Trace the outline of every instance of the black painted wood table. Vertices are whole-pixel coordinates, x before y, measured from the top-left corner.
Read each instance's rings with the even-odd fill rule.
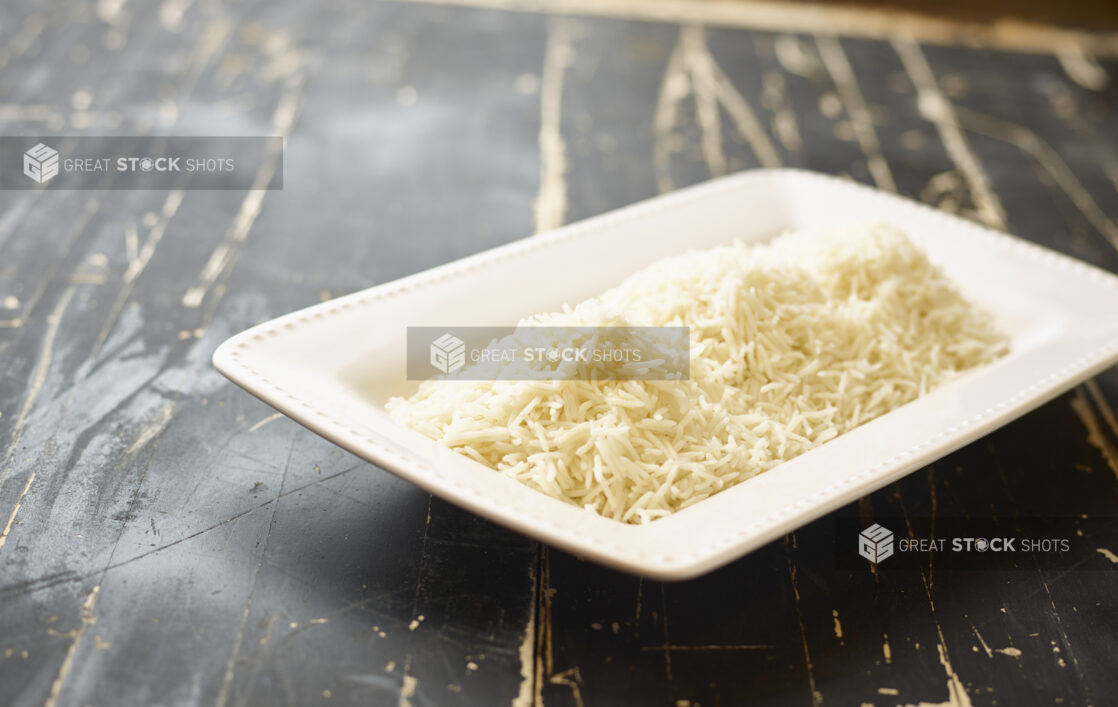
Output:
[[[1025,25],[957,25],[918,17],[738,3],[612,0],[598,4],[488,0],[435,3],[96,2],[19,0],[0,8],[0,121],[4,135],[285,135],[283,191],[5,191],[0,198],[0,702],[7,705],[673,705],[1114,704],[1118,693],[1115,546],[1100,546],[1082,566],[1063,569],[876,572],[835,568],[832,523],[825,518],[702,579],[669,585],[611,572],[477,519],[328,444],[225,381],[209,364],[217,343],[265,319],[717,175],[758,166],[800,166],[896,191],[1118,272],[1118,40],[1113,36]],[[1012,424],[840,512],[850,516],[1113,517],[1118,499],[1118,374],[1112,369]]]

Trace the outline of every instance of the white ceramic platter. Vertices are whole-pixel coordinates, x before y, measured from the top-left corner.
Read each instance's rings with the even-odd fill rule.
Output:
[[[738,174],[648,201],[280,317],[228,339],[214,354],[214,366],[238,385],[332,442],[444,499],[522,533],[604,565],[658,579],[683,580],[717,568],[996,429],[1118,361],[1118,277],[1059,254],[898,197],[834,178],[795,170],[761,170]],[[885,220],[902,228],[977,303],[993,312],[1012,340],[1011,354],[795,459],[672,516],[646,525],[624,525],[547,497],[392,422],[383,410],[386,399],[415,389],[404,377],[407,326],[500,326],[595,295],[659,258],[740,239],[759,243],[785,230]]]

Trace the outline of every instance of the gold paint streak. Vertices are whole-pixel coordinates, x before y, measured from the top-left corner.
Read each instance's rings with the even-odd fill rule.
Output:
[[[683,26],[680,31],[679,39],[669,58],[661,84],[653,121],[654,133],[653,154],[659,192],[664,193],[674,189],[670,174],[671,153],[676,149],[674,129],[678,121],[678,105],[688,96],[694,93],[703,154],[713,177],[726,173],[726,161],[722,143],[722,134],[719,106],[724,108],[739,132],[750,146],[762,166],[772,168],[782,166],[779,155],[751,107],[718,65],[707,48],[704,28],[696,26]]]
[[[898,35],[910,36],[921,43],[968,46],[1026,52],[1050,53],[1077,44],[1097,56],[1118,56],[1118,34],[1077,31],[1005,17],[988,23],[967,22],[896,9],[885,12],[868,8],[807,2],[787,3],[774,0],[567,0],[396,0],[405,2],[514,11],[615,18],[672,24],[689,23],[795,34],[826,32],[857,38],[888,39]]]
[[[687,26],[681,29],[679,42],[682,48],[685,61],[692,78],[691,85],[695,95],[697,118],[701,133],[701,149],[713,178],[726,174],[726,159],[723,149],[718,90],[710,67],[713,63],[706,46],[705,33],[701,27]]]
[[[188,95],[196,84],[202,72],[228,41],[233,25],[229,19],[221,17],[209,22],[201,33],[186,63],[186,69],[182,72],[183,78],[178,90],[180,95]]]
[[[1109,76],[1106,70],[1087,52],[1077,43],[1065,49],[1058,51],[1056,56],[1065,72],[1074,82],[1089,90],[1096,91],[1101,91],[1106,88],[1109,83]]]
[[[959,107],[956,112],[960,124],[969,130],[1015,145],[1045,169],[1091,225],[1098,231],[1118,250],[1118,225],[1104,213],[1055,149],[1029,129],[1023,126]]]
[[[0,549],[5,544],[16,516],[21,507],[22,503],[32,484],[37,473],[33,471],[30,475],[24,487],[18,497],[16,503],[2,532],[0,532]]]
[[[892,654],[887,632],[883,636],[882,653],[886,664],[891,664]]]
[[[1118,556],[1109,550],[1105,548],[1096,548],[1096,550],[1111,562],[1117,564],[1118,564]]]
[[[1118,421],[1113,410],[1104,396],[1095,379],[1090,379],[1084,385],[1102,414],[1108,426],[1117,438],[1118,436]]]
[[[1113,472],[1118,476],[1118,452],[1103,433],[1101,423],[1081,388],[1076,390],[1075,396],[1070,401],[1073,410],[1079,418],[1086,430],[1088,443],[1099,451]]]
[[[278,412],[262,419],[249,428],[248,432],[251,433],[263,427],[271,422],[284,417],[283,413]]]
[[[580,669],[576,666],[555,675],[550,680],[551,684],[565,685],[571,689],[572,697],[576,707],[586,707],[580,690],[581,680]]]
[[[182,306],[194,308],[200,306],[208,291],[217,281],[221,275],[229,270],[235,261],[237,249],[246,239],[261,210],[266,188],[273,178],[279,163],[280,150],[272,150],[264,159],[227,235],[227,240],[217,246],[201,270],[197,284],[187,290],[182,299]],[[287,137],[291,133],[299,110],[302,85],[302,74],[285,81],[285,87],[272,118],[272,129],[274,134]]]
[[[1004,230],[1006,222],[1005,212],[1000,200],[992,189],[989,178],[969,145],[956,117],[954,108],[940,89],[933,73],[919,45],[909,39],[894,39],[892,43],[918,93],[918,107],[922,115],[935,125],[949,156],[966,181],[974,199],[978,217],[987,225]]]
[[[91,591],[82,605],[81,621],[80,626],[71,632],[72,641],[57,675],[51,686],[47,699],[43,707],[55,707],[66,678],[73,664],[74,658],[82,638],[88,626],[96,623],[97,618],[91,614],[102,585],[98,584]]]
[[[106,341],[122,310],[133,290],[136,281],[148,265],[165,233],[167,225],[182,203],[183,190],[172,190],[165,199],[161,211],[161,215],[151,227],[143,246],[137,250],[138,239],[135,224],[129,224],[125,229],[125,248],[129,262],[122,279],[122,287],[115,300],[90,354],[90,359],[95,358]]]
[[[664,652],[665,676],[669,684],[673,682],[673,677],[671,653],[671,644],[669,634],[668,615],[666,601],[666,589],[662,582],[660,586],[662,625],[664,636]]]
[[[535,229],[537,233],[555,229],[563,224],[568,206],[567,187],[565,177],[567,166],[566,144],[561,129],[562,95],[566,70],[570,63],[572,54],[570,21],[566,18],[557,18],[550,23],[541,81],[541,121],[539,133],[540,165],[540,186],[534,205]]]
[[[181,204],[183,196],[182,190],[174,190],[168,194],[162,209],[161,220],[152,227],[147,238],[135,259],[130,261],[123,277],[124,283],[131,284],[144,270],[154,254],[156,248],[165,233],[166,226]]]
[[[823,64],[831,76],[851,122],[856,139],[867,158],[867,165],[872,177],[879,188],[892,192],[897,192],[896,184],[887,163],[884,158],[875,130],[871,113],[867,107],[857,82],[856,77],[838,38],[832,35],[816,35],[816,41]]]
[[[16,448],[21,438],[25,420],[43,387],[52,361],[54,342],[64,313],[73,298],[76,286],[70,285],[62,294],[52,313],[48,318],[48,327],[28,392],[23,405],[15,421],[10,442],[4,461],[4,468],[0,476],[0,489],[6,479],[11,467]]]
[[[937,646],[941,663],[948,677],[948,699],[944,702],[937,703],[921,702],[913,707],[972,707],[971,701],[961,680],[952,668],[945,646],[940,642]]]
[[[670,166],[672,147],[670,139],[678,118],[678,105],[691,91],[690,80],[684,53],[684,45],[681,36],[669,57],[661,83],[653,120],[654,137],[653,156],[659,193],[667,193],[674,189],[670,173]]]
[[[125,228],[125,251],[129,266],[138,259],[139,244],[137,228],[135,223],[130,223]]]
[[[411,697],[414,697],[417,685],[417,679],[413,676],[404,674],[399,696],[398,707],[412,707]]]
[[[67,282],[74,284],[83,284],[102,285],[108,283],[108,277],[102,273],[84,273],[74,272],[67,276]]]
[[[159,413],[153,421],[147,423],[141,428],[140,432],[137,436],[124,452],[124,457],[130,457],[134,455],[142,449],[153,439],[164,431],[172,418],[174,408],[170,405],[164,405]]]
[[[843,632],[841,623],[839,617],[839,613],[837,609],[832,610],[833,620],[833,626],[835,637],[841,640],[843,637]]]
[[[554,592],[550,584],[550,560],[547,546],[540,546],[540,572],[538,584],[537,606],[536,615],[537,619],[535,672],[533,703],[534,707],[544,707],[542,692],[544,680],[553,674],[552,617],[552,599]]]
[[[930,703],[922,702],[915,707],[973,707],[961,678],[954,669],[949,656],[942,628],[935,614],[936,610],[934,599],[928,577],[921,566],[920,571],[922,584],[937,631],[938,640],[937,647],[941,663],[947,676],[948,701],[940,703]],[[912,529],[899,488],[894,493],[901,506],[908,532],[912,536]],[[918,642],[915,647],[919,649]]]
[[[235,638],[231,655],[226,667],[217,699],[215,703],[215,707],[224,707],[226,703],[233,678],[235,666],[246,630],[247,620],[251,609],[253,598],[249,595],[242,616],[239,630]]]
[[[995,649],[995,652],[999,653],[1016,658],[1022,655],[1022,651],[1015,647],[1009,646],[1011,647],[1001,648]]]
[[[750,145],[762,166],[768,168],[779,168],[782,163],[775,148],[749,104],[718,65],[708,50],[704,41],[701,47],[701,54],[695,57],[696,67],[694,73],[703,75],[703,80],[712,82],[716,95],[740,133]]]
[[[801,608],[801,601],[796,578],[796,566],[789,555],[788,566],[801,638],[804,658],[812,700],[813,707],[817,707],[823,703],[822,693],[817,689],[812,661]],[[787,550],[787,537],[785,543]]]
[[[774,51],[778,62],[785,71],[810,79],[820,73],[819,61],[800,42],[795,36],[781,35],[774,39]]]
[[[62,117],[51,106],[33,104],[23,105],[0,103],[0,120],[24,122],[42,122],[49,123]]]
[[[532,562],[529,566],[528,578],[532,588],[532,596],[528,619],[523,638],[518,650],[521,680],[517,694],[511,703],[511,707],[528,707],[532,704],[534,651],[536,644],[536,620],[538,601],[536,594],[538,587],[536,575],[536,564]]]
[[[989,646],[984,639],[978,630],[976,626],[972,624],[972,630],[975,636],[978,640],[981,646],[989,659],[993,657],[993,653]]]
[[[662,651],[666,650],[677,651],[739,651],[762,650],[770,650],[776,647],[771,644],[724,644],[690,645],[667,644],[656,646],[642,646],[639,650],[646,651]]]
[[[782,73],[778,70],[766,70],[762,76],[762,104],[773,112],[772,130],[776,137],[788,151],[800,151],[803,146],[803,141],[799,131],[795,112],[787,101],[786,82]]]
[[[193,0],[164,0],[160,6],[158,13],[160,23],[167,31],[177,32],[180,27],[183,15]]]

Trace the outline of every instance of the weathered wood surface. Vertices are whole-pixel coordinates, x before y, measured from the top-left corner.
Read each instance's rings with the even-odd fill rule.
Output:
[[[606,571],[470,516],[336,449],[227,383],[208,363],[215,345],[239,330],[282,313],[729,171],[777,163],[848,175],[961,213],[1118,272],[1118,62],[1094,59],[1066,45],[1028,54],[897,41],[403,3],[100,2],[6,2],[0,12],[0,120],[4,134],[286,134],[283,192],[4,192],[0,197],[0,700],[10,705],[566,704],[1108,704],[1118,692],[1114,551],[1100,547],[1096,565],[1068,571],[868,573],[835,570],[827,518],[697,581],[666,585]],[[871,515],[1114,515],[1118,496],[1118,374],[1114,371],[842,512]]]

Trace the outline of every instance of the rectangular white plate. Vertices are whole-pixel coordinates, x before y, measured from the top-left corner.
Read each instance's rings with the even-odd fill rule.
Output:
[[[214,365],[235,383],[327,439],[438,496],[500,524],[605,565],[659,579],[683,580],[719,567],[998,428],[1118,361],[1118,277],[1067,257],[899,197],[831,177],[793,170],[758,170],[723,178],[489,251],[275,319],[229,339],[214,354]],[[415,389],[405,378],[406,326],[512,325],[523,316],[594,296],[659,258],[740,239],[757,243],[789,229],[871,221],[897,224],[979,304],[991,311],[1012,339],[1012,354],[778,467],[674,515],[642,526],[620,524],[545,496],[392,422],[383,410],[386,399]]]

